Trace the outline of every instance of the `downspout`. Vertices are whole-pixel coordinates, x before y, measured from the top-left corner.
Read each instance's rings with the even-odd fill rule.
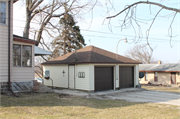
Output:
[[[11,67],[11,64],[10,63],[11,59],[10,61],[11,56],[11,52],[10,54],[11,48],[11,22],[10,24],[11,20],[11,16],[10,18],[11,14],[11,0],[9,0],[8,3],[8,89],[14,96],[19,97],[12,91],[11,86],[11,76],[10,78],[11,71],[10,73],[11,69],[10,71]]]
[[[11,31],[10,28],[11,28],[10,25],[11,27],[10,20],[11,22],[10,17],[10,12],[11,8],[10,7],[11,1],[8,1],[8,89],[10,92],[11,86],[10,82],[11,83],[10,79],[11,81],[10,76],[10,39],[11,41],[10,32]]]

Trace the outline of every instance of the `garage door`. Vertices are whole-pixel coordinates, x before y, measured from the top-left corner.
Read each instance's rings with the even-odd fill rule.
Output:
[[[119,88],[125,88],[134,87],[134,67],[119,67]]]
[[[113,88],[113,67],[95,67],[95,91],[112,90]]]

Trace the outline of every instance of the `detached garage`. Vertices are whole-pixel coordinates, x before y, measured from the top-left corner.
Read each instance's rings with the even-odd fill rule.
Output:
[[[44,63],[42,63],[44,72],[48,72],[48,76],[53,80],[53,86],[55,87],[59,87],[73,89],[89,91],[95,91],[114,90],[124,88],[136,87],[137,84],[138,86],[139,74],[139,66],[140,62],[138,62],[129,58],[124,57],[120,55],[119,54],[116,58],[116,54],[93,46],[87,46],[87,47],[77,50],[77,54],[74,53],[76,52],[72,52],[49,61]],[[48,80],[44,79],[44,84],[47,85],[51,86],[52,84],[51,80]],[[45,73],[44,76],[46,76]]]

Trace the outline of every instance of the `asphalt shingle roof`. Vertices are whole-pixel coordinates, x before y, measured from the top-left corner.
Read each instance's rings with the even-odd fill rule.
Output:
[[[81,49],[77,50],[77,60],[76,62],[76,57],[75,52],[72,52],[56,58],[51,60],[44,63],[42,63],[42,65],[59,64],[74,64],[97,63],[106,63],[110,64],[114,63],[123,64],[141,64],[141,63],[132,59],[119,55],[118,56],[116,61],[116,54],[102,49],[98,48],[94,46],[87,46]]]
[[[174,71],[180,72],[180,63],[169,63],[165,64],[140,64],[139,66],[139,70],[142,71],[172,71],[176,72]]]

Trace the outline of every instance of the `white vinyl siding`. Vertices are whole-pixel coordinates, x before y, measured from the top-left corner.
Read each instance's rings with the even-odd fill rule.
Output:
[[[51,86],[52,86],[52,84],[51,78],[53,80],[53,86],[57,87],[68,88],[68,65],[46,65],[44,66],[43,67],[43,71],[49,70],[50,74],[50,79],[48,80],[44,78],[44,85]],[[64,77],[63,74],[63,69],[65,73],[64,72]],[[44,75],[45,77],[45,74]]]
[[[13,44],[22,45],[26,45],[27,47],[27,45],[32,47],[32,67],[12,67],[12,79],[10,80],[15,81],[30,81],[34,80],[34,74],[35,70],[34,65],[34,44],[25,43],[14,41]]]
[[[8,20],[6,19],[6,25],[4,24],[0,24],[0,82],[7,82],[8,80],[8,22],[7,22]],[[11,22],[11,31],[10,38],[11,36],[10,43],[11,41],[10,46],[10,51],[11,49],[10,54],[14,53],[12,52],[13,44],[13,19],[12,21],[13,17],[13,1],[11,1],[11,19],[12,17]],[[12,76],[12,65],[13,67],[12,58],[12,54],[10,57],[11,62],[10,66],[11,64],[11,78]],[[7,4],[8,4],[8,0],[2,0],[7,2],[6,4],[6,6],[8,6]],[[7,12],[6,16],[8,16],[7,14],[8,14],[8,7],[6,9]],[[9,17],[5,17],[7,18]]]
[[[75,89],[85,90],[90,91],[90,90],[94,90],[92,87],[91,83],[94,78],[90,80],[90,76],[91,78],[90,73],[90,65],[88,64],[77,64],[79,65],[75,65],[75,71],[76,69],[75,73],[76,71],[75,78]],[[85,74],[85,78],[79,78],[78,75],[79,72],[84,72]]]

